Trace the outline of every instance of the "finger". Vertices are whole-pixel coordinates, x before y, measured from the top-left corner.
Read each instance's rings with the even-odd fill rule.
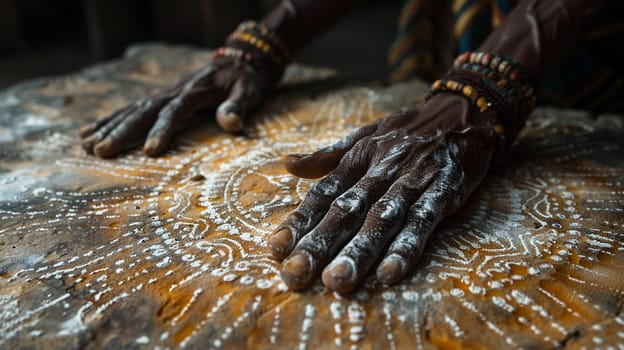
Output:
[[[201,84],[206,80],[211,78],[214,71],[213,66],[209,66],[194,74],[190,78],[170,87],[161,90],[155,95],[147,100],[139,101],[130,105],[109,122],[102,123],[94,133],[83,141],[83,146],[93,153],[102,157],[112,156],[121,150],[127,148],[130,143],[143,137],[153,124],[156,118],[158,112],[166,103],[186,89],[187,90],[197,85]],[[87,133],[91,128],[86,126],[84,132]]]
[[[441,174],[409,209],[406,221],[403,227],[389,247],[376,272],[377,277],[382,283],[395,284],[402,280],[405,276],[413,271],[423,252],[427,240],[439,222],[457,208],[465,196],[461,191],[463,179],[463,173],[458,166],[451,165],[452,169],[446,166],[446,171]]]
[[[213,86],[207,87],[195,87],[183,90],[181,94],[167,103],[160,111],[157,119],[147,136],[143,151],[150,156],[155,156],[160,154],[164,151],[176,129],[181,126],[191,117],[193,113],[199,110],[215,106],[223,97],[219,89]]]
[[[389,243],[399,231],[404,222],[407,210],[411,204],[418,198],[431,181],[436,172],[420,174],[417,180],[413,174],[407,174],[398,179],[372,207],[368,212],[364,223],[353,238],[323,271],[322,280],[325,286],[332,290],[345,293],[351,290],[363,280],[372,266],[377,260]]]
[[[278,228],[267,240],[268,246],[272,254],[278,259],[282,259],[288,255],[299,239],[317,225],[326,214],[332,202],[347,189],[353,185],[365,175],[368,162],[367,152],[361,152],[361,147],[355,146],[352,151],[346,154],[337,168],[324,178],[312,186],[300,206],[296,209],[280,224]]]
[[[351,188],[335,199],[326,214],[317,226],[300,240],[289,257],[285,260],[281,272],[282,280],[290,287],[294,289],[301,289],[310,285],[318,276],[321,270],[329,261],[359,229],[365,218],[369,208],[387,189],[390,184],[390,179],[366,176]]]
[[[293,175],[304,178],[318,178],[323,176],[333,169],[338,165],[342,158],[357,142],[365,137],[374,134],[380,122],[375,122],[357,129],[347,136],[332,145],[318,150],[311,154],[301,155],[289,155],[285,157],[285,167]]]
[[[155,122],[157,114],[160,109],[168,100],[163,99],[155,101],[143,101],[136,103],[134,109],[119,116],[122,119],[111,130],[94,145],[93,150],[94,154],[100,157],[105,158],[112,156],[127,148],[134,141],[142,138],[150,127]]]
[[[109,123],[119,115],[125,112],[132,107],[131,104],[130,106],[126,106],[117,110],[113,113],[105,117],[94,122],[88,124],[80,128],[78,133],[81,138],[85,138],[91,134],[95,131],[99,129],[104,125]]]
[[[244,127],[244,122],[250,112],[259,107],[263,94],[263,85],[258,75],[254,73],[248,73],[236,80],[231,89],[228,98],[218,107],[216,116],[218,124],[226,131],[233,133],[240,131]]]
[[[115,128],[130,114],[136,110],[136,106],[137,105],[133,104],[129,106],[120,110],[120,112],[112,115],[111,114],[111,118],[105,118],[100,124],[90,135],[86,136],[82,139],[82,146],[84,150],[93,155],[95,145],[100,142]]]

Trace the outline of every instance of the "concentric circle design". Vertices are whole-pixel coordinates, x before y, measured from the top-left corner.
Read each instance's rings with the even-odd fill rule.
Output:
[[[312,182],[292,177],[280,163],[284,154],[309,152],[338,140],[350,130],[393,111],[421,86],[416,83],[388,88],[343,87],[312,94],[313,86],[275,97],[259,114],[243,136],[226,136],[209,124],[178,137],[171,152],[160,158],[147,158],[135,151],[115,160],[102,160],[82,154],[71,135],[80,117],[105,101],[118,101],[123,91],[146,91],[151,77],[138,68],[149,62],[156,68],[162,56],[168,68],[198,65],[205,53],[155,47],[130,59],[115,75],[94,71],[81,81],[28,86],[0,99],[0,107],[11,112],[13,122],[36,109],[50,132],[11,147],[24,157],[6,159],[0,174],[0,348],[21,345],[68,348],[114,346],[148,348],[307,348],[390,349],[442,347],[535,348],[624,347],[623,290],[624,252],[624,162],[621,156],[624,143],[622,123],[614,116],[594,121],[583,115],[543,109],[537,112],[525,131],[509,163],[494,170],[458,213],[444,221],[429,241],[423,259],[412,276],[395,287],[383,286],[371,278],[352,295],[342,296],[327,291],[318,283],[306,293],[291,293],[279,279],[277,262],[269,256],[264,240],[289,211],[298,206]],[[64,109],[55,102],[58,94],[78,84],[84,88],[72,90],[82,104]],[[42,132],[31,125],[23,133]]]

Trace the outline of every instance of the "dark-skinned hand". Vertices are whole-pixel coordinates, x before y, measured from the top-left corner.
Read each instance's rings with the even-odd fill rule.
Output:
[[[165,150],[174,132],[186,126],[195,113],[204,110],[216,110],[216,117],[219,124],[226,132],[237,132],[241,130],[246,116],[259,106],[270,89],[264,82],[260,74],[245,61],[235,58],[217,57],[209,65],[176,84],[159,92],[153,96],[130,104],[110,115],[81,129],[79,134],[82,139],[82,145],[85,150],[100,157],[111,157],[145,139],[142,151],[151,156],[157,156]]]
[[[407,111],[395,114],[358,129],[335,144],[308,155],[292,155],[285,158],[287,168],[292,174],[306,178],[325,177],[311,187],[306,197],[297,209],[289,215],[267,241],[272,254],[279,259],[284,259],[281,270],[282,279],[292,289],[299,290],[308,287],[320,276],[328,289],[342,293],[351,292],[376,267],[376,276],[379,281],[389,284],[397,283],[414,270],[429,236],[440,221],[460,207],[486,174],[496,147],[496,137],[492,130],[497,118],[493,109],[481,112],[462,96],[447,94],[437,94],[427,101]]]

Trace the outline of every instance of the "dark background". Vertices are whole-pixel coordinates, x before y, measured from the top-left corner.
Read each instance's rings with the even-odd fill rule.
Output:
[[[119,57],[130,43],[153,41],[188,44],[203,47],[215,47],[220,45],[225,37],[242,20],[253,18],[259,19],[276,4],[277,0],[81,0],[0,0],[0,88],[28,79],[43,76],[63,74],[100,61]],[[398,1],[361,0],[356,9],[343,21],[298,53],[294,60],[310,64],[335,67],[344,73],[366,79],[383,80],[386,74],[386,52],[395,32],[395,23],[400,5]]]

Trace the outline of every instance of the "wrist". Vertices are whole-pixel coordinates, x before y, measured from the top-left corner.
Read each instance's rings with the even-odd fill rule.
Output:
[[[225,42],[224,46],[217,49],[213,52],[211,59],[215,61],[223,59],[232,59],[245,62],[254,68],[262,77],[266,86],[271,87],[277,84],[281,78],[287,65],[290,61],[291,56],[290,52],[280,37],[273,31],[267,27],[259,23],[252,21],[247,21],[240,24],[228,37]]]
[[[464,98],[477,110],[476,114],[488,112],[495,116],[495,120],[489,119],[487,124],[498,139],[499,148],[498,153],[503,155],[507,153],[510,145],[518,134],[528,116],[536,106],[536,96],[526,68],[509,58],[490,53],[478,52],[467,52],[457,57],[451,70],[441,79],[432,84],[430,93],[427,100],[440,93],[455,94]]]
[[[500,123],[497,113],[492,109],[482,111],[470,100],[461,95],[451,91],[442,91],[428,96],[419,114],[419,118],[429,115],[432,119],[442,123],[444,127],[458,131],[471,127],[480,127],[487,128],[493,131],[496,125]],[[450,121],[445,121],[439,120],[447,115]]]

